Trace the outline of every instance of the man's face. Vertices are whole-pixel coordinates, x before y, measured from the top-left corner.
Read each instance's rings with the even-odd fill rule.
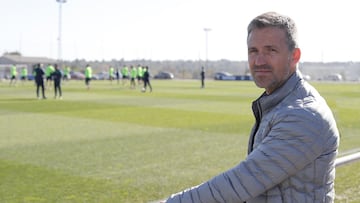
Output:
[[[278,28],[268,27],[267,28],[255,29],[251,32],[248,38],[248,61],[251,73],[257,86],[266,90],[267,94],[270,94],[284,83],[296,69],[296,65],[300,57],[300,50],[296,49],[292,52],[289,51],[286,41],[285,31]]]

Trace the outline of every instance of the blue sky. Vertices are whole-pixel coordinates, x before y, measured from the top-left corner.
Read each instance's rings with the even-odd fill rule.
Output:
[[[62,7],[61,59],[69,60],[78,59],[97,60],[107,60],[124,58],[125,60],[140,59],[165,60],[197,60],[206,58],[206,34],[203,28],[212,28],[208,33],[208,60],[224,59],[235,60],[247,60],[246,31],[247,25],[252,18],[266,11],[276,11],[290,16],[297,22],[302,53],[302,61],[360,61],[360,54],[357,49],[360,45],[358,23],[360,17],[355,0],[336,1],[332,0],[301,1],[283,0],[254,0],[250,1],[230,0],[81,0],[68,0]],[[58,50],[59,23],[59,4],[54,0],[0,0],[0,23],[1,27],[0,42],[0,54],[7,51],[18,51],[27,56],[43,56],[57,59],[59,55]]]

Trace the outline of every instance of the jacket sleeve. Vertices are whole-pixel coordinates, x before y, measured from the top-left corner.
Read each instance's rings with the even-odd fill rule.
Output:
[[[202,202],[206,203],[231,202],[243,202],[260,195],[294,174],[316,159],[321,154],[322,148],[322,139],[323,130],[327,128],[319,117],[321,115],[302,109],[293,109],[278,115],[274,115],[272,120],[269,124],[269,130],[267,131],[266,138],[250,153],[246,159],[233,168],[200,185],[171,196],[167,201],[169,203],[183,203]]]

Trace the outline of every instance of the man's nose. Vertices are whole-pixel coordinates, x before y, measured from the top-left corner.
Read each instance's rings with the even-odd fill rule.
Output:
[[[256,55],[255,58],[255,65],[260,66],[266,64],[267,60],[266,61],[266,56],[264,54],[260,53]]]

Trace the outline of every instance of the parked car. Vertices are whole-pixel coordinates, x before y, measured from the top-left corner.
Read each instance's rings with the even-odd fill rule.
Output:
[[[96,75],[97,79],[100,80],[108,80],[109,78],[109,73],[107,72],[100,72],[96,74],[93,75]]]
[[[83,73],[79,72],[71,72],[70,75],[71,75],[71,79],[80,80],[84,80],[85,79],[85,75]]]
[[[35,79],[34,75],[32,74],[28,74],[27,76],[27,80],[31,80],[30,81]]]
[[[331,74],[326,76],[325,76],[324,80],[335,81],[342,81],[343,77],[342,79],[342,75],[338,74]]]
[[[162,71],[160,72],[153,77],[156,79],[174,79],[174,75],[170,72],[169,72]]]
[[[235,80],[235,76],[230,73],[226,72],[217,72],[216,74],[215,72],[214,79],[217,80]]]
[[[303,78],[308,81],[312,80],[311,79],[311,76],[309,75],[303,74]]]
[[[214,79],[217,80],[231,80],[244,81],[253,80],[252,76],[250,74],[240,75],[234,75],[230,73],[226,72],[218,72],[216,73],[215,74]]]
[[[99,80],[99,77],[95,74],[93,74],[91,78],[93,80]]]
[[[241,80],[248,81],[253,80],[252,76],[249,74],[245,74],[247,75],[236,75],[236,80]]]

